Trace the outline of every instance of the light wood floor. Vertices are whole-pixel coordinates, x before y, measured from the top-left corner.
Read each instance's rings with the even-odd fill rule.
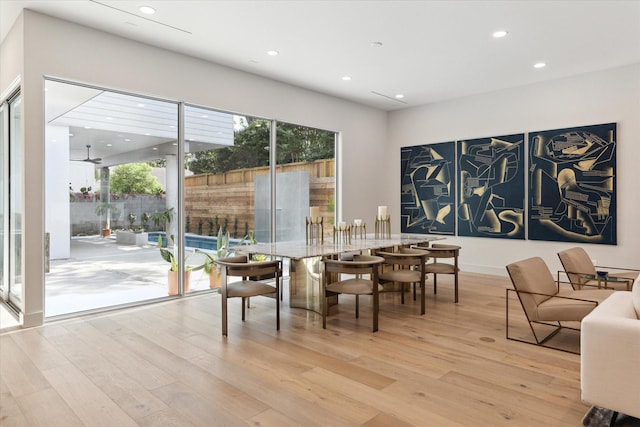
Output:
[[[275,332],[274,299],[254,298],[245,323],[240,322],[240,300],[231,300],[229,338],[221,337],[220,296],[211,294],[47,324],[42,327],[6,333],[0,336],[0,424],[4,426],[230,426],[241,425],[266,426],[579,426],[588,407],[579,400],[579,355],[505,340],[505,288],[509,286],[508,278],[461,274],[460,303],[454,305],[451,276],[440,276],[437,296],[433,296],[431,277],[427,289],[427,315],[419,316],[419,305],[409,298],[403,307],[394,292],[381,297],[380,331],[371,334],[370,301],[362,297],[360,320],[353,319],[353,300],[342,296],[338,307],[333,307],[327,330],[321,328],[321,316],[283,304],[281,332]],[[526,332],[514,300],[513,320]],[[567,338],[577,347],[577,336]]]

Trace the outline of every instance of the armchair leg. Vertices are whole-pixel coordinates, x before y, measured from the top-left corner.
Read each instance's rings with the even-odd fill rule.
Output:
[[[359,295],[355,295],[355,317],[358,318],[359,318]]]
[[[242,297],[242,319],[243,323],[245,321],[246,303],[246,297]]]

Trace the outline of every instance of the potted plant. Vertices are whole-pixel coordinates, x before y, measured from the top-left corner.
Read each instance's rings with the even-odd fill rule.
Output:
[[[178,263],[178,246],[174,241],[174,237],[172,234],[169,238],[173,244],[172,250],[162,247],[162,236],[158,236],[158,246],[162,258],[170,264],[170,267],[168,273],[168,295],[178,295],[178,272],[179,268]],[[187,265],[188,256],[185,254],[183,278],[184,292],[188,293],[190,289],[190,276],[192,271],[196,271],[202,269],[205,265],[195,266]]]
[[[111,232],[111,215],[118,217],[119,211],[117,207],[110,203],[102,203],[96,207],[95,212],[99,217],[105,216],[105,220],[101,229],[101,236],[106,237],[110,236]]]
[[[247,235],[244,237],[241,244],[244,245],[253,245],[257,243],[257,240],[255,239],[254,232],[252,231],[248,231]],[[252,260],[255,261],[266,261],[269,257],[265,254],[255,254],[253,255],[252,256]]]
[[[168,228],[169,223],[173,220],[174,208],[172,207],[166,209],[163,211],[154,213],[151,217],[151,219],[155,225],[156,229],[161,228],[165,232],[165,236]],[[168,237],[165,242],[168,244]],[[167,246],[165,244],[161,246]]]
[[[219,288],[221,285],[220,275],[217,270],[217,265],[215,264],[215,260],[226,258],[231,255],[230,246],[229,247],[230,236],[228,230],[224,233],[222,232],[222,228],[219,228],[216,243],[216,253],[214,254],[209,253],[196,249],[195,251],[205,255],[205,260],[202,266],[205,273],[209,275],[210,288]]]

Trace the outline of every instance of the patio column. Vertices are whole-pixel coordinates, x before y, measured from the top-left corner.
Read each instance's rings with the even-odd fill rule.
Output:
[[[167,229],[167,236],[174,235],[177,242],[179,238],[178,227],[178,188],[180,167],[178,167],[177,156],[172,154],[170,154],[165,156],[166,164],[166,171],[165,184],[166,194],[165,205],[167,209],[173,207],[174,209],[174,216]]]
[[[101,203],[110,203],[110,172],[108,167],[100,167],[100,197]],[[106,215],[106,220],[107,227],[105,228],[110,228],[110,224],[111,214],[110,210],[107,210]]]

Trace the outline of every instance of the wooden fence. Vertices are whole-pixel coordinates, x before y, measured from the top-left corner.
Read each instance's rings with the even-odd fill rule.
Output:
[[[185,177],[185,209],[187,220],[187,232],[209,235],[214,235],[220,226],[229,230],[233,237],[242,238],[248,230],[254,230],[254,182],[256,175],[269,174],[269,167],[242,169],[219,174],[204,174]],[[281,165],[276,168],[277,173],[305,171],[309,173],[310,191],[310,205],[320,207],[321,214],[325,219],[325,233],[330,233],[331,221],[334,215],[335,179],[335,162],[332,158],[311,162],[304,162]]]

